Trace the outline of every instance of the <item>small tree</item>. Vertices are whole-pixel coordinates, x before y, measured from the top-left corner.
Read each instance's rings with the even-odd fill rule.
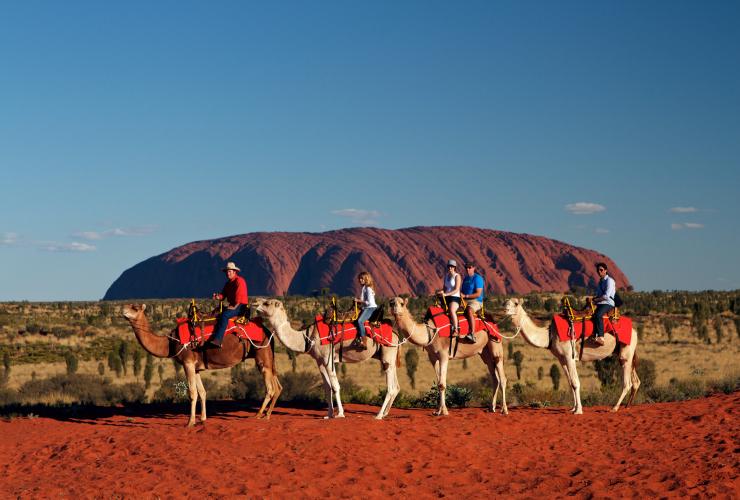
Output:
[[[560,370],[557,364],[553,363],[550,369],[550,376],[553,384],[553,388],[556,392],[559,388],[559,384],[561,376]]]
[[[537,378],[540,382],[543,379],[544,375],[544,368],[541,366],[539,366],[537,372]]]
[[[111,372],[115,370],[116,363],[116,359],[118,359],[117,355],[112,351],[108,354],[107,362],[108,368]]]
[[[9,379],[10,374],[11,370],[11,361],[10,354],[6,351],[3,356],[3,363],[4,369],[3,376],[2,378],[4,383],[8,381]]]
[[[513,359],[514,347],[512,342],[507,343],[508,354],[507,358],[509,359]]]
[[[160,385],[162,385],[163,381],[164,372],[164,368],[163,364],[159,363],[157,368]]]
[[[722,318],[721,316],[717,316],[715,317],[714,326],[717,342],[718,344],[722,342],[723,336],[723,325]]]
[[[462,361],[462,366],[463,370],[467,370],[468,368],[467,358],[464,358]]]
[[[122,365],[123,373],[127,375],[127,362],[129,355],[129,349],[128,342],[124,341],[120,342],[118,351],[121,365]]]
[[[154,360],[150,361],[152,355],[149,355],[144,369],[144,373],[145,389],[149,389],[151,385],[151,380],[153,375],[154,369],[153,361]]]
[[[105,372],[105,366],[103,362],[99,362],[98,364],[98,368],[97,369],[100,376],[103,376]]]
[[[66,370],[68,375],[76,374],[78,367],[78,361],[75,355],[68,351],[65,355]]]
[[[293,351],[289,349],[287,351],[288,356],[291,361],[291,364],[292,372],[296,372],[297,368],[297,357],[294,351]]]
[[[141,372],[141,367],[142,353],[141,349],[136,348],[133,353],[133,367],[134,377],[138,377]]]
[[[663,327],[666,333],[669,342],[673,342],[673,331],[675,327],[675,324],[672,318],[668,317],[664,317],[662,321]]]
[[[513,356],[513,360],[516,368],[517,375],[517,379],[520,380],[521,376],[522,364],[524,357],[521,351],[516,351]]]
[[[418,365],[418,354],[416,350],[412,348],[407,351],[405,355],[406,369],[412,388],[415,389],[415,375]]]

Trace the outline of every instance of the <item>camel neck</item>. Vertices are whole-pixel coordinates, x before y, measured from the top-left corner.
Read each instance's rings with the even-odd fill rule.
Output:
[[[512,318],[516,327],[521,329],[521,333],[527,342],[536,347],[543,348],[547,348],[549,345],[549,329],[545,327],[541,327],[536,325],[522,308],[519,313]]]
[[[128,319],[134,331],[136,337],[144,350],[156,357],[163,358],[169,356],[169,346],[170,338],[154,334],[151,329],[148,319],[142,314],[140,317],[134,320]]]
[[[275,329],[275,334],[282,343],[291,350],[297,352],[306,352],[306,338],[303,332],[294,330],[286,317]]]
[[[422,346],[426,346],[428,344],[429,340],[426,330],[426,325],[417,323],[413,320],[408,312],[407,312],[402,315],[395,315],[396,322],[400,331],[408,336],[411,343]]]

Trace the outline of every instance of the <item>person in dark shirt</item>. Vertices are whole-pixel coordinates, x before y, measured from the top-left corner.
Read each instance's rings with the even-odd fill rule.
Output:
[[[226,273],[227,281],[221,293],[213,293],[213,300],[227,300],[228,304],[227,306],[218,317],[215,329],[209,341],[212,346],[220,348],[230,319],[246,314],[248,307],[248,297],[246,281],[239,275],[240,269],[236,266],[234,262],[228,262],[226,267],[221,270]]]

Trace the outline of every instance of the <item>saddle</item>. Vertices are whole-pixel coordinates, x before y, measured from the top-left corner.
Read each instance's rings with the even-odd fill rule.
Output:
[[[355,321],[336,321],[326,320],[324,315],[315,315],[315,324],[319,332],[320,341],[322,345],[335,344],[354,339],[357,335],[357,327]],[[380,345],[388,346],[392,345],[392,326],[390,321],[382,319],[376,322],[368,321],[365,322],[365,329],[368,337]]]
[[[437,329],[437,334],[441,337],[450,337],[451,333],[451,323],[448,312],[439,306],[430,306],[425,315],[425,321],[431,320]],[[475,317],[475,325],[474,332],[481,331],[486,331],[491,339],[497,342],[501,341],[502,337],[491,314],[486,314],[482,317],[479,315]],[[458,313],[458,319],[459,335],[463,336],[468,334],[469,328],[467,317],[464,313]]]
[[[195,348],[205,343],[212,335],[218,318],[215,314],[204,315],[199,312],[193,299],[188,310],[188,316],[176,319],[176,330],[179,341],[183,345]],[[236,335],[240,340],[249,340],[257,344],[263,343],[266,337],[265,330],[261,318],[250,319],[248,311],[246,315],[230,319],[226,329],[226,334]]]
[[[584,336],[587,338],[593,335],[594,328],[592,319],[596,308],[592,303],[584,310],[577,310],[572,307],[568,298],[564,297],[562,302],[563,308],[562,312],[553,316],[553,322],[557,331],[559,339],[563,341],[575,339],[579,339]],[[620,315],[618,308],[614,308],[611,312],[603,317],[605,333],[613,334],[621,344],[629,345],[631,341],[632,331],[632,320],[628,317]]]

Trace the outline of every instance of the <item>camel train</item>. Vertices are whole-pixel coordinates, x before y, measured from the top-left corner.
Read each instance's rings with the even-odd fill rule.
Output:
[[[373,358],[381,360],[386,379],[386,397],[375,418],[380,420],[387,416],[399,391],[397,371],[400,357],[400,346],[406,342],[423,347],[435,371],[439,392],[439,403],[434,415],[448,415],[445,398],[448,362],[478,355],[489,369],[492,386],[492,400],[488,410],[495,412],[498,390],[502,392],[501,414],[508,414],[506,399],[507,381],[504,368],[503,343],[492,338],[487,331],[474,331],[475,342],[458,343],[453,349],[451,336],[443,337],[431,319],[419,324],[408,311],[408,299],[394,296],[388,302],[393,319],[393,333],[386,341],[370,338],[366,349],[358,349],[351,338],[334,343],[326,341],[316,323],[298,330],[293,327],[282,302],[276,299],[257,300],[252,305],[266,332],[273,334],[291,351],[308,354],[315,360],[324,386],[328,408],[326,418],[344,418],[339,381],[334,369],[341,349],[343,362],[358,363]],[[201,402],[200,421],[206,422],[206,392],[200,377],[200,371],[233,367],[248,358],[254,359],[263,376],[266,394],[256,418],[269,418],[282,389],[276,370],[271,334],[251,348],[235,335],[226,335],[221,349],[208,349],[203,346],[183,345],[173,330],[170,334],[158,335],[153,332],[145,314],[146,305],[126,305],[122,313],[129,322],[138,341],[147,352],[158,358],[173,358],[184,367],[191,402],[188,426],[195,426],[197,400]],[[618,342],[614,336],[607,335],[603,346],[596,344],[589,339],[583,342],[579,350],[577,342],[560,337],[553,321],[549,326],[538,326],[527,314],[523,307],[523,299],[513,298],[505,302],[504,313],[527,342],[536,347],[547,348],[560,363],[568,379],[573,395],[572,413],[583,414],[576,361],[597,361],[611,355]],[[632,329],[628,343],[621,346],[619,357],[622,368],[622,393],[611,411],[617,411],[629,391],[626,407],[631,404],[640,385],[636,370],[637,333]]]

